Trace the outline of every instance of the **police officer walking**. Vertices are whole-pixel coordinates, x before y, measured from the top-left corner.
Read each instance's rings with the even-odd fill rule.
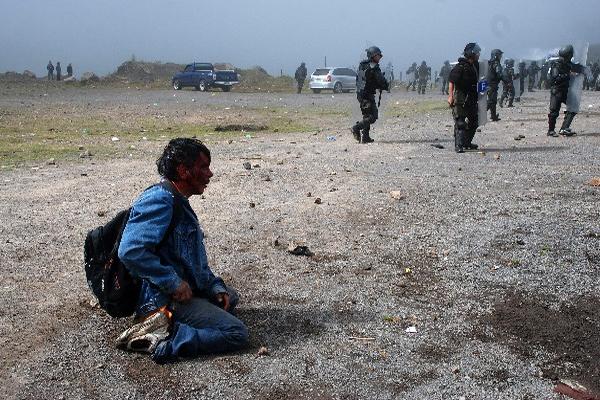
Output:
[[[425,94],[425,90],[427,85],[427,82],[430,77],[431,73],[431,70],[427,65],[425,61],[422,61],[421,65],[419,66],[417,70],[418,80],[418,93],[421,94]]]
[[[375,100],[375,94],[377,90],[389,90],[389,83],[383,75],[379,66],[379,62],[383,56],[381,51],[377,46],[373,46],[366,49],[367,59],[360,62],[357,70],[356,87],[357,97],[363,117],[362,121],[358,121],[351,129],[354,139],[363,144],[369,143],[375,141],[369,136],[370,127],[378,118],[378,106]]]
[[[73,75],[73,68],[70,62],[67,66],[67,76],[70,77]]]
[[[539,68],[536,61],[532,61],[530,65],[527,70],[528,78],[528,92],[534,92],[535,82],[538,72],[542,69],[540,68]]]
[[[304,62],[302,62],[300,66],[296,69],[295,74],[295,79],[297,82],[297,93],[300,94],[302,90],[307,74],[307,70]]]
[[[448,60],[446,60],[440,71],[439,77],[440,76],[442,82],[441,86],[442,94],[446,94],[447,95],[449,94],[448,89],[448,80],[451,68]]]
[[[500,121],[499,115],[496,110],[497,108],[499,83],[502,80],[503,72],[501,61],[503,53],[500,49],[494,49],[491,53],[491,57],[488,63],[487,82],[488,80],[489,88],[487,94],[487,108],[491,113],[491,121]]]
[[[567,97],[572,73],[583,73],[584,69],[580,64],[571,63],[574,53],[573,45],[568,45],[560,49],[558,59],[552,63],[549,73],[549,77],[551,93],[548,118],[549,124],[547,136],[557,137],[558,135],[555,131],[556,122],[560,112],[561,104],[567,102]],[[570,126],[577,112],[568,111],[567,109],[559,134],[566,136],[573,136]]]
[[[503,91],[500,100],[500,106],[503,107],[504,105],[504,101],[508,96],[508,103],[507,107],[513,107],[513,103],[515,96],[514,80],[516,79],[514,68],[514,59],[507,59],[505,62],[505,67],[503,71],[502,79],[503,83]]]
[[[454,132],[455,142],[455,151],[458,153],[463,153],[465,149],[471,150],[478,149],[477,145],[472,143],[478,124],[478,92],[477,88],[479,73],[479,59],[481,48],[475,43],[468,43],[465,48],[463,53],[464,57],[460,57],[456,66],[451,70],[449,78],[449,92],[448,103],[452,109],[453,116],[455,124]]]
[[[407,71],[406,70],[407,78],[412,72],[412,77],[406,88],[407,92],[412,86],[412,91],[416,91],[417,79],[417,64],[415,61]]]

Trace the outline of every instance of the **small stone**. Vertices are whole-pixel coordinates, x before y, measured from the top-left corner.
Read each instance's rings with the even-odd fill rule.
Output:
[[[264,181],[269,182],[271,181],[271,177],[268,175],[266,175],[263,179]]]
[[[226,142],[229,144],[232,144],[233,142],[234,141],[230,139]]]
[[[501,158],[500,154],[495,154],[494,157],[494,159],[499,160]]]
[[[450,370],[451,370],[452,373],[456,374],[461,371],[460,370],[459,366],[455,365],[456,366],[452,366]]]
[[[311,192],[307,192],[306,197],[312,197],[312,193]]]
[[[99,217],[103,217],[106,216],[107,212],[108,211],[103,210],[99,210],[97,213],[97,214]]]
[[[244,162],[243,164],[243,168],[247,170],[250,170],[252,167],[250,162]]]
[[[390,194],[391,198],[397,200],[401,200],[405,198],[405,196],[399,191],[391,191]]]
[[[88,150],[85,151],[80,154],[80,158],[87,158],[92,156],[93,154]]]
[[[322,202],[321,198],[317,197],[314,202],[316,204],[322,204]]]
[[[283,165],[284,163],[284,161],[283,160],[279,160],[275,163],[278,165]]]
[[[255,206],[256,206],[254,202],[250,202],[249,204],[250,208],[255,208]]]
[[[522,139],[521,136],[515,136],[514,139],[516,141],[518,141]]]
[[[54,158],[51,158],[47,160],[47,164],[50,165],[56,165],[56,162]]]
[[[258,351],[257,354],[258,357],[267,356],[269,355],[269,351],[267,347],[263,346],[261,346]]]

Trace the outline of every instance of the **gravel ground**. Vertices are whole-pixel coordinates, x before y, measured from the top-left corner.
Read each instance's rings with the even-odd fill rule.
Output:
[[[253,138],[237,137],[226,140],[210,140],[215,175],[204,196],[190,199],[207,234],[206,244],[213,270],[242,293],[239,317],[251,327],[251,347],[245,351],[157,366],[147,356],[117,351],[111,343],[130,321],[110,319],[94,305],[83,274],[82,245],[86,232],[129,205],[145,187],[158,179],[153,164],[166,141],[142,142],[135,157],[98,160],[93,158],[0,171],[0,298],[5,306],[0,311],[1,397],[23,399],[153,398],[296,399],[561,399],[552,390],[558,378],[574,378],[600,388],[600,263],[599,188],[588,183],[600,174],[600,93],[584,93],[584,112],[575,118],[576,137],[545,137],[548,91],[527,94],[515,109],[500,109],[502,122],[487,124],[474,140],[484,151],[454,154],[450,112],[438,109],[394,112],[405,103],[426,105],[444,98],[435,94],[420,96],[400,90],[384,97],[384,117],[372,129],[375,144],[355,145],[347,130],[357,107],[354,95],[200,94],[190,91],[174,92],[83,89],[52,90],[47,94],[4,87],[0,108],[12,113],[26,101],[41,110],[59,107],[85,108],[89,102],[97,112],[144,113],[149,104],[160,103],[164,114],[201,115],[209,103],[213,107],[310,107],[347,109],[349,115],[330,118],[316,133],[256,133]],[[312,257],[293,256],[286,251],[290,241],[303,242],[315,253]],[[258,356],[260,346],[268,347],[268,355]],[[247,160],[254,166],[250,171],[241,166]]]

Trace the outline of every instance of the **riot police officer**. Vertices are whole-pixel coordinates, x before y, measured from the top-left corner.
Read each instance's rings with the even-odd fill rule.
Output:
[[[415,61],[407,71],[406,70],[407,78],[411,73],[413,74],[411,79],[406,88],[407,92],[412,86],[412,91],[416,91],[417,79],[417,71],[418,67],[416,62]]]
[[[574,53],[573,45],[567,45],[560,49],[558,58],[552,64],[549,71],[549,79],[551,87],[551,93],[548,118],[549,124],[547,135],[554,137],[558,136],[555,130],[556,122],[560,112],[561,104],[567,102],[567,97],[572,73],[581,73],[585,70],[582,65],[571,63]],[[573,136],[570,126],[577,112],[567,110],[559,133],[566,136]]]
[[[307,70],[304,62],[302,62],[300,66],[296,69],[295,74],[295,79],[297,83],[297,94],[300,94],[302,90],[307,74]]]
[[[427,85],[427,81],[429,80],[431,73],[431,69],[427,66],[426,61],[422,61],[421,65],[419,66],[417,70],[418,80],[418,93],[421,94],[425,94],[425,90]]]
[[[440,71],[439,75],[441,79],[441,88],[442,94],[446,94],[447,95],[449,94],[448,89],[448,80],[451,68],[448,60],[446,60]]]
[[[491,57],[488,63],[488,68],[487,79],[489,86],[487,96],[487,108],[491,113],[491,121],[500,121],[499,115],[496,110],[498,99],[498,92],[499,84],[502,79],[503,73],[503,69],[501,64],[501,60],[503,53],[500,49],[494,49],[491,53]]]
[[[478,91],[477,87],[479,74],[479,59],[481,48],[475,43],[468,43],[465,48],[463,53],[464,57],[460,57],[456,66],[451,70],[449,78],[449,93],[448,102],[452,110],[455,125],[454,129],[455,145],[455,151],[458,153],[463,153],[465,149],[478,149],[477,145],[472,143],[478,124]]]
[[[541,69],[538,66],[536,61],[532,61],[530,65],[527,70],[528,78],[528,92],[534,92],[534,89],[536,77],[538,73]]]
[[[383,56],[381,51],[377,46],[373,46],[366,49],[367,59],[360,62],[357,70],[356,87],[357,97],[363,117],[362,121],[358,121],[351,129],[354,138],[361,143],[366,144],[374,141],[370,136],[370,127],[378,118],[378,106],[375,100],[375,94],[377,90],[389,90],[389,83],[385,78],[379,66],[379,62]]]
[[[514,81],[517,77],[514,71],[514,59],[507,59],[505,62],[505,66],[503,72],[502,78],[503,86],[503,91],[500,100],[500,106],[503,107],[504,105],[504,100],[508,97],[508,103],[507,107],[513,107],[513,102],[515,98],[515,94]]]

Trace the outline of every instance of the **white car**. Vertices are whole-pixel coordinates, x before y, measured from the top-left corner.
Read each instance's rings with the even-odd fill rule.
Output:
[[[338,67],[334,67],[332,68],[318,68],[311,74],[309,86],[314,93],[319,93],[323,90],[333,90],[334,93],[350,92],[352,90],[356,90],[356,73],[352,68]]]

